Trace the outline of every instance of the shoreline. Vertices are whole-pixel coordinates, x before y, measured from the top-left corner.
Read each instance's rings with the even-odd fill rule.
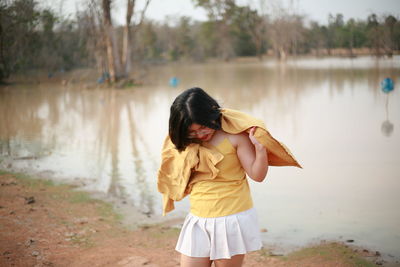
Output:
[[[267,54],[260,60],[257,56],[245,56],[233,58],[227,61],[216,58],[208,58],[201,61],[186,60],[159,62],[153,63],[151,62],[137,63],[137,67],[142,68],[141,72],[133,73],[128,77],[133,79],[122,80],[113,84],[108,82],[98,82],[99,71],[93,67],[86,67],[74,68],[68,71],[62,70],[33,69],[11,74],[9,78],[5,79],[3,84],[0,84],[0,87],[10,87],[22,84],[57,84],[66,87],[70,85],[77,85],[82,86],[86,89],[105,88],[125,89],[128,88],[139,88],[147,84],[152,83],[148,76],[151,68],[156,68],[164,66],[174,66],[182,64],[204,65],[223,64],[258,64],[283,66],[306,60],[346,60],[355,61],[367,58],[376,61],[395,61],[400,55],[400,51],[396,51],[391,58],[383,54],[379,56],[369,53],[365,53],[361,50],[353,56],[349,56],[340,49],[331,55],[327,54],[307,54],[291,55],[284,59],[280,59],[275,56]],[[319,69],[321,66],[315,66],[311,69]],[[344,66],[339,65],[341,69]],[[48,76],[51,72],[51,77]],[[366,67],[363,65],[360,67]]]
[[[17,175],[21,175],[30,179],[42,181],[49,181],[56,186],[68,186],[73,190],[79,192],[84,192],[88,194],[90,198],[108,203],[112,205],[115,212],[121,216],[121,223],[130,230],[135,230],[143,224],[149,225],[166,223],[164,224],[173,224],[173,222],[181,220],[183,224],[184,215],[180,216],[178,215],[165,217],[160,214],[156,214],[148,215],[129,203],[124,199],[111,196],[99,191],[85,189],[84,187],[87,186],[87,181],[83,178],[77,178],[73,180],[68,180],[62,177],[58,177],[51,171],[37,171],[30,167],[20,168],[16,168],[8,164],[13,161],[7,159],[2,162],[0,160],[0,175],[3,173],[7,173]]]
[[[182,218],[166,218],[162,221],[146,220],[145,215],[133,212],[133,208],[100,195],[76,190],[76,186],[55,183],[50,180],[12,172],[0,170],[0,225],[3,229],[0,240],[1,266],[22,266],[26,265],[47,266],[179,266],[179,254],[173,249],[179,232],[178,225],[182,222]],[[370,251],[343,242],[325,241],[315,245],[304,247],[286,255],[276,254],[266,248],[249,254],[246,258],[244,266],[374,266],[400,266],[400,262],[387,262],[379,252]],[[138,265],[131,265],[135,263],[142,262]]]

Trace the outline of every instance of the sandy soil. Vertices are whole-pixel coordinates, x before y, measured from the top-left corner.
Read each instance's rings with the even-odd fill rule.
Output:
[[[54,186],[51,182],[23,177],[20,175],[0,172],[0,266],[146,266],[150,267],[159,266],[179,266],[179,254],[173,249],[180,230],[171,226],[177,223],[173,221],[155,225],[142,225],[134,230],[129,229],[122,224],[120,216],[115,213],[111,205],[102,201],[93,199],[86,193],[73,190],[72,186],[62,185]],[[332,243],[324,243],[315,247],[303,249],[287,256],[273,256],[266,249],[246,255],[244,266],[364,266],[388,265],[376,253],[361,249],[351,248],[344,244]],[[390,266],[395,266],[399,263],[391,263]]]

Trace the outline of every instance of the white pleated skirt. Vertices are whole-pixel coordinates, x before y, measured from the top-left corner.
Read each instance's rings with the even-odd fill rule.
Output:
[[[176,247],[177,251],[187,256],[194,257],[208,257],[212,260],[223,259],[230,259],[233,255],[244,254],[248,252],[258,250],[262,247],[257,215],[255,209],[251,209],[231,215],[212,218],[202,218],[189,213],[185,220],[180,233]]]

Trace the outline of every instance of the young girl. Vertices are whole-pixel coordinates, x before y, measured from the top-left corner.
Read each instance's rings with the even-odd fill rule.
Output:
[[[222,109],[216,101],[200,88],[191,88],[180,94],[171,105],[169,124],[169,134],[164,142],[161,165],[158,176],[158,189],[163,195],[163,208],[164,214],[174,209],[173,202],[190,195],[190,211],[185,220],[177,243],[176,250],[181,253],[181,266],[191,266],[195,267],[210,266],[214,262],[215,266],[241,266],[246,252],[258,250],[262,247],[256,213],[253,207],[248,181],[246,175],[256,182],[262,182],[266,177],[269,165],[282,166],[300,166],[287,149],[270,135],[261,121],[241,112],[227,109]]]

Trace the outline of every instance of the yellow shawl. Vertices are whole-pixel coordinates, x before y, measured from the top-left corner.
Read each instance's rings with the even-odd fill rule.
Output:
[[[214,179],[218,173],[218,169],[214,166],[223,159],[223,155],[217,152],[204,147],[199,144],[191,144],[183,151],[180,153],[167,135],[163,145],[161,159],[161,165],[158,174],[158,191],[163,194],[163,216],[174,209],[174,201],[179,201],[189,194],[194,183],[199,182],[195,179],[189,180],[192,172],[199,171],[209,173],[208,179]],[[264,145],[267,151],[269,166],[292,166],[301,167],[289,150],[281,143],[271,136],[262,121],[255,118],[242,112],[230,109],[221,109],[221,126],[223,131],[232,134],[236,134],[244,131],[248,132],[253,126],[257,126],[254,135],[259,142]]]

